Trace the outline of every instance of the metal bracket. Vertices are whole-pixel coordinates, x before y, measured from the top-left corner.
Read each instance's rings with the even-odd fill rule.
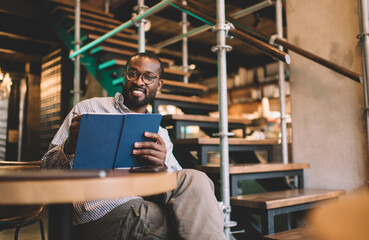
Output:
[[[221,133],[213,133],[212,135],[216,137],[220,137],[218,136],[222,137],[229,136],[234,136],[235,134],[231,132],[224,133],[220,132]]]
[[[138,22],[136,21],[136,17],[139,15],[136,13],[132,13],[132,19],[131,17],[133,24],[137,27],[139,27],[139,22],[144,22],[146,25],[147,20],[145,19],[138,20],[140,21]]]
[[[369,33],[361,33],[357,35],[356,38],[361,40],[363,38],[367,36],[369,36]]]
[[[226,34],[227,37],[231,39],[233,39],[233,36],[229,35],[228,33],[230,29],[235,29],[234,25],[231,23],[227,22],[226,24],[218,24],[213,26],[212,30],[213,32],[218,31],[225,30]]]
[[[82,54],[80,54],[70,59],[73,61],[75,61],[77,56],[81,56],[79,57],[82,58],[85,56]],[[70,50],[69,56],[73,54],[74,52],[74,50]]]
[[[225,49],[227,53],[228,52],[232,51],[233,48],[231,46],[227,45],[217,45],[211,48],[212,53],[213,52],[218,52],[222,49]]]
[[[271,36],[269,40],[269,44],[275,46],[275,41],[277,37],[278,39],[278,35],[276,34],[275,34]]]
[[[146,11],[150,8],[148,6],[144,5],[137,5],[133,7],[133,10],[137,12],[139,12],[141,10]]]

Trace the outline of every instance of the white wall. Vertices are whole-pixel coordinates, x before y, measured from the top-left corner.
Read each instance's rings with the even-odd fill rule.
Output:
[[[359,84],[325,67],[311,61],[290,51],[292,62],[290,67],[291,75],[291,97],[293,141],[293,156],[294,162],[308,162],[312,166],[305,173],[305,187],[312,187],[344,189],[349,191],[363,185],[368,178],[368,171],[366,141],[366,124],[364,120],[364,103],[363,84]],[[357,0],[287,0],[286,4],[288,41],[302,48],[358,73],[362,74],[361,45],[356,37],[360,32]]]

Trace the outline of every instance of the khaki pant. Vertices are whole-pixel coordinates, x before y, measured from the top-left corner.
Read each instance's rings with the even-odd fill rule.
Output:
[[[83,239],[125,240],[148,239],[166,239],[211,240],[226,239],[223,230],[223,225],[224,217],[219,207],[216,199],[214,195],[214,187],[212,181],[203,173],[195,170],[185,169],[177,172],[177,186],[173,191],[143,199],[135,199],[127,202],[117,207],[100,219],[84,224],[78,225],[73,228],[74,239],[78,240]]]

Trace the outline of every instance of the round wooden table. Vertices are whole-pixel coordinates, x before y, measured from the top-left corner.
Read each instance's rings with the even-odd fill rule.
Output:
[[[89,170],[23,170],[19,171],[10,170],[6,171],[0,171],[0,205],[20,205],[49,204],[49,240],[58,239],[71,239],[72,217],[72,202],[105,199],[110,199],[128,196],[146,196],[158,194],[173,190],[176,186],[176,174],[164,172],[158,173],[131,173],[127,170],[111,170],[107,171]]]

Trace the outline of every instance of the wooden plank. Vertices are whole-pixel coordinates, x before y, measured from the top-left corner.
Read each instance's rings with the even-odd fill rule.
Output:
[[[314,189],[306,188],[304,189],[296,189],[288,190],[273,192],[268,192],[256,194],[244,195],[236,196],[231,198],[231,204],[236,206],[240,206],[252,208],[271,209],[279,208],[284,207],[301,204],[309,203],[336,198],[345,194],[345,191],[341,190]]]
[[[263,240],[264,239],[269,240],[312,240],[314,239],[310,228],[308,227],[301,227],[299,228],[298,228],[290,230],[264,236]]]
[[[113,14],[109,13],[105,13],[104,11],[92,6],[89,4],[84,2],[80,2],[81,10],[83,11],[87,11],[91,12],[104,16],[113,18],[114,16]],[[73,0],[48,0],[51,2],[57,3],[62,5],[70,7],[75,8],[75,1]]]
[[[170,100],[174,102],[183,102],[196,103],[212,105],[216,106],[218,105],[218,101],[211,99],[202,98],[194,97],[189,97],[183,96],[166,94],[158,93],[157,92],[156,99],[166,100]]]
[[[96,26],[102,27],[108,29],[109,31],[113,29],[114,29],[120,25],[121,24],[110,24],[105,22],[97,21],[91,19],[85,18],[81,18],[81,23],[85,23],[90,24]],[[132,29],[126,28],[121,31],[121,32],[125,32],[131,34],[136,34],[136,31]],[[73,15],[67,15],[67,18],[73,20],[73,21],[75,20],[75,16]]]
[[[111,38],[109,38],[104,41],[105,42],[109,43],[123,46],[136,49],[138,48],[138,45],[135,43],[131,43],[115,39]],[[101,37],[94,34],[88,34],[87,37],[88,39],[95,40]],[[156,49],[152,48],[153,47],[146,46],[146,50],[150,51],[155,52]]]
[[[287,171],[300,170],[311,167],[308,163],[291,163],[287,164],[279,163],[265,163],[267,164],[259,163],[247,163],[243,164],[230,164],[229,167],[229,174],[233,174],[256,173],[266,172]],[[202,166],[200,165],[195,168],[206,173],[219,173],[220,171],[220,167],[221,166],[213,164],[215,165],[206,165]]]
[[[103,51],[106,52],[119,54],[127,56],[130,56],[137,53],[137,52],[121,49],[116,48],[102,45],[101,47],[100,45],[101,50],[99,51]],[[174,64],[174,60],[169,59],[160,57],[160,60],[163,62],[169,64],[167,65],[172,65]],[[166,80],[164,81],[168,81],[170,80]]]
[[[121,22],[110,17],[100,16],[102,15],[95,15],[97,14],[81,11],[81,17],[88,17],[97,20],[103,21],[109,23],[120,25],[123,22]],[[74,13],[75,10],[71,8],[63,6],[58,6],[56,9],[66,12],[75,14]]]
[[[201,92],[206,92],[208,89],[208,87],[203,85],[190,83],[187,83],[176,81],[171,80],[163,79],[164,80],[164,84],[178,87],[185,88],[193,89],[203,91]]]
[[[176,74],[174,75],[189,76],[187,75],[191,73],[186,73],[182,71],[175,70],[168,68],[164,68],[164,72],[167,73]],[[125,67],[127,62],[127,60],[117,59],[113,59],[115,62],[114,66],[120,66]],[[112,61],[113,60],[110,60],[106,62]],[[104,64],[103,62],[102,64]]]
[[[219,122],[219,118],[215,117],[208,116],[204,115],[194,115],[186,114],[184,115],[165,115],[162,117],[162,121],[175,120],[190,121],[209,122]],[[229,123],[236,123],[248,125],[252,123],[252,121],[251,120],[236,118],[229,117],[228,120]]]
[[[103,34],[105,34],[111,30],[109,30],[103,29],[95,26],[91,26],[86,24],[81,24],[81,29],[97,32]],[[121,33],[115,33],[117,34],[113,35],[121,38],[133,40],[137,40],[137,36],[136,35],[132,35]]]
[[[278,144],[278,140],[271,139],[259,140],[249,140],[242,138],[229,138],[228,140],[230,145],[274,145]],[[177,144],[200,144],[217,145],[220,143],[219,138],[193,138],[189,139],[180,139],[174,140],[176,145]]]
[[[6,32],[2,32],[1,30],[0,34],[0,38],[1,37],[18,40],[29,42],[32,42],[40,44],[51,45],[56,45],[56,43],[55,42],[39,39],[37,39],[20,35],[12,33]]]

